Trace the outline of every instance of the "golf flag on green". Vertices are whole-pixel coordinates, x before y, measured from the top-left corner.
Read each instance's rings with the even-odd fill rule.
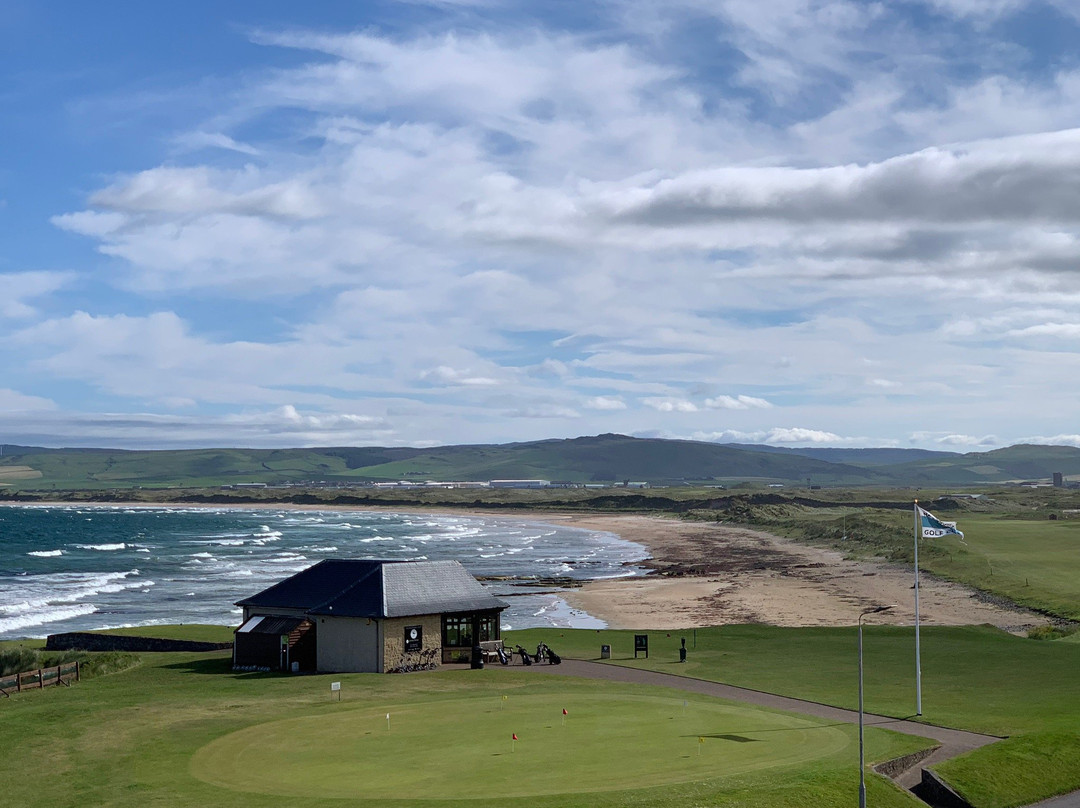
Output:
[[[940,538],[947,535],[958,535],[962,540],[964,537],[964,533],[957,529],[955,522],[945,522],[938,519],[931,513],[916,505],[920,517],[921,525],[921,534],[922,538]]]

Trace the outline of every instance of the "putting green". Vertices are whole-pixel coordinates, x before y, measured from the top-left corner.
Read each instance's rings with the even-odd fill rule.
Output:
[[[510,694],[393,705],[377,709],[320,709],[319,713],[260,724],[218,738],[197,751],[191,759],[191,773],[203,781],[232,790],[285,796],[381,799],[448,799],[497,794],[506,797],[632,789],[729,776],[773,767],[796,765],[835,754],[851,744],[850,729],[746,706],[705,699],[666,698],[615,692],[603,695]]]

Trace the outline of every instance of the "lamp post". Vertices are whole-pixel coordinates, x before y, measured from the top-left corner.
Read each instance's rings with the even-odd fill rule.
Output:
[[[858,689],[859,717],[859,808],[866,808],[866,793],[864,767],[864,699],[863,676],[863,618],[868,615],[887,611],[893,609],[894,605],[874,607],[861,613],[858,620],[858,668],[859,672]]]

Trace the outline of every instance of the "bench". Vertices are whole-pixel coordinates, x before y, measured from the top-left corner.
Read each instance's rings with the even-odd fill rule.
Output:
[[[483,641],[479,643],[482,650],[483,656],[485,663],[500,663],[498,652],[499,649],[504,649],[509,656],[510,651],[504,648],[503,641],[499,639],[497,640]]]

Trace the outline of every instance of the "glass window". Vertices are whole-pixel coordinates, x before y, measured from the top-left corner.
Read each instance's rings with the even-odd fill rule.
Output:
[[[447,647],[472,647],[472,616],[443,616],[443,645]]]

